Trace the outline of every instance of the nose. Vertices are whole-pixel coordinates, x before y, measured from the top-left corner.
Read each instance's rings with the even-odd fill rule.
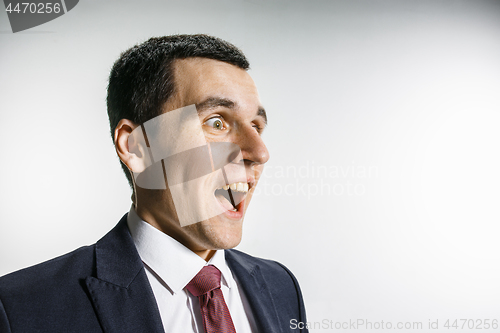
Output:
[[[245,164],[250,164],[250,166],[265,164],[269,159],[269,152],[261,136],[253,126],[249,126],[244,129],[246,130],[240,132],[237,143],[240,147]]]

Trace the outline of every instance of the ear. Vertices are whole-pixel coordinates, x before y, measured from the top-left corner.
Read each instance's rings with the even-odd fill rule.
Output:
[[[146,154],[147,148],[143,138],[142,132],[140,126],[127,119],[121,119],[115,129],[114,136],[115,149],[120,159],[132,173],[140,173],[144,171],[148,164],[146,160],[149,156]]]

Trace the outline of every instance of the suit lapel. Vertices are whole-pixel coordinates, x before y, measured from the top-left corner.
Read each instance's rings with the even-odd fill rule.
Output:
[[[141,260],[128,230],[126,214],[114,229],[96,243],[96,276],[87,277],[85,281],[90,296],[102,327],[105,333],[118,332],[164,332],[158,308]]]
[[[231,270],[236,276],[240,286],[245,294],[249,303],[258,328],[258,332],[274,333],[283,332],[280,327],[279,323],[279,319],[272,296],[269,290],[268,285],[261,274],[260,267],[247,261],[244,257],[237,252],[232,250],[226,250],[225,253],[226,260]]]

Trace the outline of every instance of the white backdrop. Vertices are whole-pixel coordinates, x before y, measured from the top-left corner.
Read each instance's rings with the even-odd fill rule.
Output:
[[[151,37],[177,33],[208,33],[230,41],[246,52],[270,122],[264,137],[272,156],[245,220],[244,239],[238,248],[257,256],[279,260],[291,269],[301,284],[312,332],[345,331],[334,324],[360,320],[372,322],[372,331],[383,331],[380,325],[421,322],[423,333],[437,319],[441,331],[447,319],[474,319],[473,328],[486,319],[500,320],[499,222],[500,178],[500,1],[287,1],[283,0],[219,1],[81,1],[71,12],[51,22],[13,35],[4,10],[0,12],[0,275],[46,260],[84,245],[93,243],[113,227],[130,206],[130,193],[110,140],[105,103],[107,76],[112,65],[122,51]]]

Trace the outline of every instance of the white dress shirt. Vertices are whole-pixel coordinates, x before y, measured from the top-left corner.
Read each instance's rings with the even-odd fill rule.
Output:
[[[153,291],[160,313],[165,332],[180,333],[203,333],[204,331],[198,298],[191,295],[185,287],[198,272],[206,265],[213,265],[221,271],[221,289],[233,321],[237,333],[246,333],[257,332],[254,319],[247,300],[226,262],[223,250],[217,250],[211,259],[207,262],[179,242],[142,220],[137,214],[132,206],[128,215],[127,223],[137,250],[145,266],[147,276]]]

